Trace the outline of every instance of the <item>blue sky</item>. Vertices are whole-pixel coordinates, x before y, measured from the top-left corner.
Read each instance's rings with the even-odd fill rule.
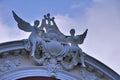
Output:
[[[120,56],[120,35],[119,37],[120,31],[120,0],[0,0],[0,38],[1,36],[0,42],[3,42],[15,40],[24,39],[28,38],[28,37],[30,33],[27,33],[18,29],[17,25],[14,19],[13,20],[12,12],[10,11],[14,10],[21,18],[30,23],[33,24],[34,20],[38,19],[38,20],[42,21],[40,20],[42,19],[44,14],[51,13],[51,15],[56,17],[56,19],[55,20],[60,30],[65,34],[69,35],[69,31],[71,28],[75,28],[76,30],[76,34],[82,34],[87,27],[89,29],[88,34],[84,43],[81,45],[80,46],[83,50],[83,51],[92,56],[96,58],[107,65],[120,74],[120,64],[119,60]]]

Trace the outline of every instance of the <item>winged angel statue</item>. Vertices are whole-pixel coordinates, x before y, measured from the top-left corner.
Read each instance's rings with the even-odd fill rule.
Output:
[[[26,32],[31,32],[31,33],[28,40],[31,45],[31,50],[30,48],[31,54],[31,55],[37,63],[41,65],[47,65],[54,62],[54,66],[55,65],[61,64],[63,68],[67,69],[68,70],[72,69],[75,66],[79,63],[81,63],[83,67],[85,67],[84,58],[84,54],[81,49],[82,48],[79,48],[78,44],[82,44],[83,43],[85,38],[87,34],[88,29],[86,29],[86,30],[83,34],[79,35],[75,35],[75,29],[71,29],[70,32],[71,35],[65,35],[61,32],[60,31],[57,26],[54,20],[55,19],[54,17],[50,18],[50,14],[44,15],[44,19],[42,19],[41,25],[39,20],[35,20],[34,23],[34,25],[32,25],[29,23],[25,21],[18,16],[16,14],[14,11],[12,11],[14,19],[15,19],[18,24],[18,28]],[[40,59],[35,58],[35,55],[38,49],[39,52],[41,50],[42,52],[39,54],[42,55],[40,58]],[[39,25],[40,23],[40,27]],[[38,47],[39,46],[41,47]]]

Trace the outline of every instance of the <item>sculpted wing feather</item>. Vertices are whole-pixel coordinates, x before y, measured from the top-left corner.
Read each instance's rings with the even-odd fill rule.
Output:
[[[33,27],[27,22],[23,20],[18,16],[17,15],[14,11],[12,11],[13,15],[13,16],[15,20],[18,24],[18,27],[22,30],[27,32],[31,32]]]
[[[78,44],[82,44],[84,41],[84,40],[86,37],[88,29],[86,29],[86,30],[83,34],[79,35],[77,35],[78,39],[77,42]]]

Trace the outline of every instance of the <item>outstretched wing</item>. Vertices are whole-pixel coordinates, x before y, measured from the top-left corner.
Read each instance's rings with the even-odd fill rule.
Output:
[[[14,19],[15,19],[18,24],[18,27],[22,30],[27,32],[31,32],[33,27],[27,22],[23,20],[18,16],[17,15],[14,11],[12,11]]]
[[[84,41],[84,40],[86,37],[88,29],[86,29],[86,30],[83,34],[75,36],[78,38],[77,41],[78,44],[82,44]]]

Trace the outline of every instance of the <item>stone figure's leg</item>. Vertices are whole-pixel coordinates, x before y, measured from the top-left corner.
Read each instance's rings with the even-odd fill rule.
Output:
[[[72,63],[76,66],[78,63],[78,58],[79,60],[77,50],[74,54],[73,52],[74,55],[72,55]]]
[[[79,49],[80,53],[80,58],[82,66],[82,67],[86,67],[85,62],[84,55],[81,49]]]
[[[32,45],[31,56],[33,57],[35,53],[36,46],[36,42],[32,43]]]

